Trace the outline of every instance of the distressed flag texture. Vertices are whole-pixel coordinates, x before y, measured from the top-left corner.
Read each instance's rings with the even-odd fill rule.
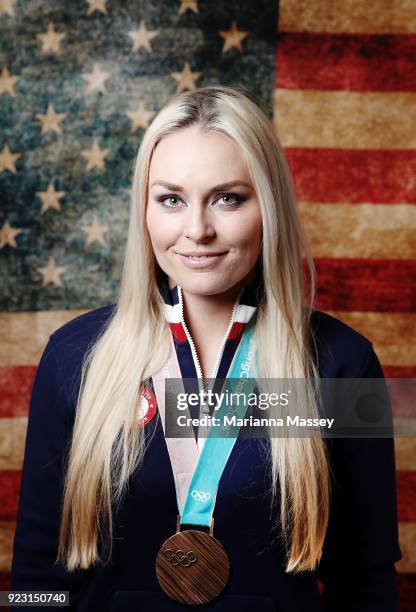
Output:
[[[358,0],[282,0],[280,4],[276,56],[276,87],[274,101],[274,122],[291,167],[303,221],[311,242],[318,273],[319,286],[317,306],[339,318],[371,339],[387,377],[414,379],[416,374],[416,107],[416,5],[408,0],[365,2]],[[401,610],[415,610],[416,595],[416,436],[395,438],[400,542],[403,558],[398,564]],[[402,402],[392,403],[395,421],[415,417],[415,396],[406,412]]]
[[[261,100],[274,124],[291,166],[302,218],[309,236],[318,271],[318,307],[345,321],[372,341],[388,378],[413,378],[416,374],[416,239],[416,10],[410,0],[379,0],[373,4],[355,0],[255,0],[110,1],[106,0],[0,0],[0,533],[0,588],[9,587],[11,555],[30,394],[37,364],[50,333],[65,322],[90,309],[116,301],[126,235],[133,163],[140,137],[156,113],[177,92],[217,83],[247,88]],[[395,441],[402,560],[396,564],[401,592],[401,610],[411,610],[416,597],[416,437],[398,437]],[[407,414],[394,413],[395,420],[412,416],[410,407]]]

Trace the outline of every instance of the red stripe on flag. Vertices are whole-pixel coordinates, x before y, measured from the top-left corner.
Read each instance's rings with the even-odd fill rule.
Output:
[[[415,402],[416,380],[412,378],[396,379],[398,378],[388,378],[388,389],[393,411],[393,417],[396,419],[415,419]]]
[[[416,260],[393,260],[316,258],[315,262],[318,276],[317,299],[316,304],[318,308],[325,310],[370,311],[387,312],[412,312],[416,310]]]
[[[0,572],[0,591],[6,591],[10,590],[11,586],[11,573],[9,572]]]
[[[416,574],[397,574],[398,585],[400,594],[400,612],[414,612],[415,608],[416,594]]]
[[[386,365],[382,364],[383,371],[386,378],[416,378],[416,366],[402,366]]]
[[[27,416],[32,387],[37,366],[14,366],[12,367],[0,367],[0,417],[14,417]]]
[[[277,39],[277,87],[286,89],[319,90],[378,91],[395,91],[414,92],[416,88],[416,35],[393,35],[339,34],[304,32],[279,32]]]
[[[397,491],[398,499],[398,513],[399,521],[406,522],[416,522],[416,471],[399,471],[396,472]]]
[[[298,201],[328,203],[340,202],[351,203],[412,204],[416,201],[416,150],[367,150],[319,148],[303,148],[287,147],[285,151],[293,176]]]
[[[0,521],[14,521],[16,520],[21,478],[21,470],[0,470],[0,489],[1,493],[0,516]]]

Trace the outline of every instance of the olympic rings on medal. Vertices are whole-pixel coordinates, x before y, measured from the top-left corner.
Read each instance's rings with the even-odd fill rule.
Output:
[[[200,502],[204,502],[208,501],[211,497],[211,493],[207,491],[201,491],[194,489],[191,493],[192,498],[196,501]]]
[[[164,554],[165,558],[169,561],[175,566],[180,565],[183,567],[188,567],[193,563],[197,561],[197,556],[194,551],[190,550],[185,553],[183,550],[179,549],[175,551],[171,549],[165,549]]]

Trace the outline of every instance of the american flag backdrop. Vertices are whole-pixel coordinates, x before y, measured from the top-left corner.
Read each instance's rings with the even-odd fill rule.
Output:
[[[30,394],[37,364],[50,332],[80,313],[115,301],[126,237],[133,160],[141,136],[157,111],[177,92],[211,84],[235,85],[251,90],[268,109],[291,166],[301,213],[317,263],[319,286],[318,307],[337,316],[372,340],[387,377],[412,379],[416,374],[416,257],[415,253],[416,151],[416,3],[409,0],[313,0],[216,0],[71,0],[0,0],[0,515],[0,588],[9,588],[11,556]],[[395,439],[402,560],[396,564],[401,592],[401,610],[413,610],[416,599],[416,436]],[[413,415],[394,413],[399,420]]]

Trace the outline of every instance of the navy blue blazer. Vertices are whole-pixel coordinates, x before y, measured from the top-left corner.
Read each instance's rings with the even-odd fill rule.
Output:
[[[269,484],[264,467],[265,455],[264,440],[238,438],[220,482],[214,514],[215,524],[214,535],[222,542],[230,557],[232,572],[227,589],[215,602],[193,608],[229,612],[392,612],[398,609],[395,563],[402,557],[398,537],[394,445],[393,438],[347,438],[327,439],[333,475],[330,521],[319,568],[315,571],[285,574],[283,552],[275,524],[277,513],[271,521],[268,496]],[[189,608],[170,599],[159,587],[155,572],[155,558],[162,543],[175,532],[177,508],[174,480],[160,419],[153,419],[154,434],[141,467],[132,475],[130,488],[114,519],[114,544],[112,561],[106,565],[98,564],[88,570],[67,573],[56,562],[63,478],[63,456],[70,442],[83,355],[114,308],[110,305],[93,310],[70,321],[51,335],[39,363],[31,396],[21,489],[13,551],[12,590],[70,590],[70,610],[121,612],[172,612]],[[337,319],[319,311],[313,311],[312,320],[318,347],[320,377],[383,377],[382,369],[370,341]],[[317,577],[325,584],[323,596],[318,592]]]

